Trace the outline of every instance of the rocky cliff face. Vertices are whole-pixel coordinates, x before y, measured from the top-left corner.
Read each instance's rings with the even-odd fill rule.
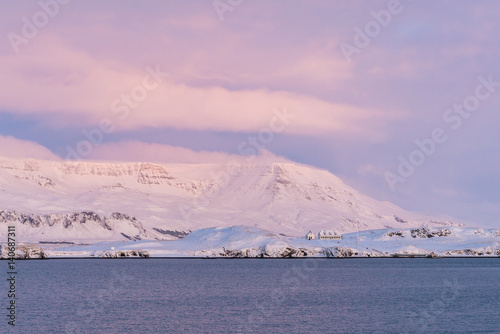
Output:
[[[56,240],[61,241],[71,238],[71,240],[92,240],[99,236],[114,236],[121,235],[120,239],[129,240],[154,239],[163,240],[166,238],[158,238],[157,234],[148,234],[142,224],[136,218],[123,213],[115,212],[108,216],[103,216],[91,211],[76,212],[64,214],[50,214],[44,215],[18,212],[12,211],[0,210],[0,225],[16,225],[16,230],[21,231],[21,236],[26,239],[30,235],[38,236],[40,242]]]
[[[107,224],[108,218],[106,217],[101,217],[94,212],[81,212],[66,214],[58,214],[42,215],[30,214],[13,211],[8,211],[0,210],[0,223],[18,223],[30,227],[39,228],[45,225],[52,226],[57,225],[61,225],[66,229],[71,229],[80,224],[91,223],[95,223],[103,228],[103,229],[112,230],[110,226]],[[110,217],[114,217],[115,214],[122,216],[121,214],[115,213]]]
[[[47,256],[43,249],[38,246],[39,245],[21,243],[21,244],[16,245],[16,249],[14,254],[14,259],[43,259],[47,258]],[[0,258],[5,259],[9,259],[9,251],[7,245],[0,244]]]
[[[0,170],[18,180],[23,181],[28,181],[28,183],[36,184],[41,187],[46,188],[51,188],[56,185],[54,180],[44,175],[40,171],[40,167],[39,163],[35,160],[18,161],[18,160],[4,160],[0,160]]]

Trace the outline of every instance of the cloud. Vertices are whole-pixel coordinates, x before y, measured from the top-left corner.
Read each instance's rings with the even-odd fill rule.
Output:
[[[104,117],[113,121],[116,131],[133,130],[145,127],[170,127],[182,129],[242,132],[256,132],[266,128],[275,116],[274,110],[284,108],[294,115],[294,120],[283,129],[283,133],[306,135],[336,134],[349,138],[380,138],[383,134],[382,127],[389,120],[400,117],[397,113],[389,113],[371,109],[366,109],[343,103],[334,103],[309,95],[280,90],[258,89],[230,89],[218,86],[194,86],[176,82],[165,74],[169,68],[168,64],[152,64],[139,68],[114,62],[97,60],[84,52],[68,48],[60,39],[50,35],[43,35],[34,40],[29,49],[18,55],[3,55],[0,59],[0,69],[5,86],[0,92],[0,109],[19,114],[37,114],[56,127],[80,125],[85,126],[97,125]],[[321,68],[328,69],[328,64],[313,57],[301,63],[291,70],[317,72]]]
[[[48,149],[34,142],[23,140],[17,139],[11,136],[4,136],[0,135],[0,156],[17,159],[23,159],[30,158],[46,160],[59,160],[60,158],[54,154]]]
[[[253,156],[245,156],[220,152],[196,151],[186,148],[162,144],[152,143],[148,143],[137,141],[126,141],[124,142],[103,144],[96,147],[88,158],[94,160],[141,162],[185,163],[225,163],[231,161],[235,161],[239,163],[254,163],[277,162],[288,162],[290,161],[265,150],[260,151],[258,155]]]
[[[368,165],[363,165],[359,167],[358,166],[357,173],[359,176],[371,176],[382,177],[384,174],[386,170],[380,167],[381,166],[377,166],[370,164],[366,164]]]

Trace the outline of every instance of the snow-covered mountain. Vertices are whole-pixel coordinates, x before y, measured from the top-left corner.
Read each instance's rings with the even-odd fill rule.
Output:
[[[171,240],[183,236],[190,231],[208,227],[220,226],[245,225],[293,236],[300,236],[311,230],[336,229],[343,233],[372,229],[458,225],[448,221],[440,221],[408,212],[388,202],[380,202],[362,194],[345,184],[337,177],[327,171],[292,163],[220,164],[186,164],[116,163],[27,160],[0,159],[0,223],[16,223],[24,240],[41,241],[107,240],[144,239]]]

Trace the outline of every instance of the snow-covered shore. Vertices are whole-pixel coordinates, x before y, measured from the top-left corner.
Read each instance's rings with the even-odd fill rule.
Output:
[[[371,230],[343,235],[341,240],[311,240],[292,238],[263,230],[244,226],[202,228],[179,240],[171,241],[140,240],[119,242],[115,241],[86,244],[19,243],[17,254],[19,258],[61,258],[96,257],[100,258],[127,257],[215,257],[260,258],[319,257],[414,257],[435,256],[442,257],[473,256],[496,257],[500,256],[500,230],[458,227]],[[2,244],[2,257],[6,259],[5,244]]]

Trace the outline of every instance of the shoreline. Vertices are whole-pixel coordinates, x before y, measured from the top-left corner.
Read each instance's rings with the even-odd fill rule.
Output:
[[[16,261],[29,261],[36,260],[34,261],[55,260],[86,260],[90,259],[99,260],[131,260],[135,259],[146,260],[151,259],[174,260],[184,259],[191,260],[226,260],[230,259],[247,260],[346,260],[369,259],[413,259],[411,260],[420,259],[432,260],[451,259],[500,259],[500,256],[494,255],[496,256],[444,256],[436,258],[437,257],[425,256],[413,257],[409,256],[405,257],[400,256],[370,257],[366,256],[362,257],[358,256],[354,257],[281,257],[201,257],[195,256],[173,257],[125,257],[58,257],[36,258],[15,258]],[[0,261],[9,261],[9,258],[0,258]]]

